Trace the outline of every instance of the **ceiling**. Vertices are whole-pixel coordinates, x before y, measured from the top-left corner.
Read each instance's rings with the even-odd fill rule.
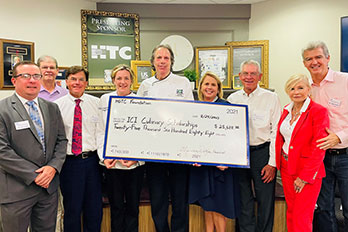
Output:
[[[132,3],[151,4],[250,4],[267,1],[268,0],[84,0],[86,1],[100,3]]]

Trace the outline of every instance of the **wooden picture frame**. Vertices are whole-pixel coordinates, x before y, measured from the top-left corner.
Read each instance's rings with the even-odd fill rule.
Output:
[[[4,39],[0,39],[0,89],[15,89],[11,81],[13,71],[12,70],[15,64],[21,61],[30,61],[34,62],[34,42],[14,40]]]
[[[58,67],[58,69],[59,71],[57,76],[56,79],[57,80],[65,80],[66,78],[66,74],[67,70],[71,67],[65,67],[62,66]]]
[[[137,90],[139,88],[142,81],[155,75],[155,73],[152,68],[151,62],[150,61],[132,60],[131,63],[131,69],[134,73],[133,90]]]
[[[131,60],[140,60],[140,46],[139,23],[139,18],[138,14],[126,13],[119,13],[103,11],[87,10],[81,10],[81,20],[82,52],[82,66],[89,71],[89,84],[86,90],[114,90],[115,88],[111,79],[111,71],[116,65],[125,64],[130,65]]]
[[[260,63],[261,69],[262,74],[263,72],[262,78],[259,85],[264,88],[269,88],[269,40],[258,40],[256,41],[244,41],[230,42],[226,42],[226,46],[227,45],[231,47],[231,60],[232,75],[235,76],[239,74],[240,70],[240,64],[245,61],[252,59]]]
[[[217,75],[220,79],[222,83],[222,88],[231,88],[231,55],[230,46],[215,46],[211,47],[195,47],[195,56],[196,72],[198,77],[196,81],[196,87],[198,88],[199,81],[206,72],[208,71],[212,72]]]
[[[239,75],[234,75],[232,79],[233,90],[234,89],[242,89],[243,87],[242,83],[240,79]]]

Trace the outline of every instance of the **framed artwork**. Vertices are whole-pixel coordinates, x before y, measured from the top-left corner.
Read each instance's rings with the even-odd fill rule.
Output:
[[[135,75],[134,81],[133,84],[133,90],[137,90],[139,88],[142,81],[149,78],[154,75],[155,75],[155,73],[152,69],[151,62],[149,61],[132,60],[131,63],[131,68]]]
[[[30,61],[34,62],[34,44],[33,42],[2,39],[0,39],[0,89],[13,89],[14,87],[12,84],[11,80],[13,72],[13,68],[18,62],[23,61]]]
[[[66,78],[66,73],[69,68],[70,67],[58,67],[59,71],[57,77],[56,75],[56,80],[65,80]]]
[[[346,17],[341,17],[341,68],[341,72],[348,72],[348,16],[344,16]]]
[[[240,79],[239,75],[234,75],[232,79],[233,89],[242,89],[243,87],[242,83]]]
[[[229,46],[215,46],[213,47],[196,47],[195,51],[196,63],[196,72],[198,77],[196,83],[197,89],[199,81],[207,71],[209,71],[217,75],[220,79],[222,83],[222,88],[231,88],[231,64],[230,66],[231,60],[231,54]]]
[[[262,78],[260,82],[260,87],[267,88],[269,87],[269,74],[268,70],[269,64],[269,40],[259,40],[257,41],[246,41],[230,42],[226,42],[226,45],[230,46],[231,50],[231,59],[232,75],[234,76],[239,74],[240,70],[240,66],[242,62],[252,59],[260,63],[261,69],[262,74],[263,72]]]
[[[104,11],[86,10],[81,10],[82,42],[82,66],[90,72],[88,90],[111,90],[115,89],[111,79],[111,72],[114,67],[119,64],[126,64],[130,66],[131,60],[140,60],[139,18],[138,14],[108,12]]]

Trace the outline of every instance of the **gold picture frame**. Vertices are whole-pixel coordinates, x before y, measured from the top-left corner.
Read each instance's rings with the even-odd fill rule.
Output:
[[[134,78],[132,90],[137,90],[140,86],[142,81],[155,75],[155,73],[152,68],[151,62],[150,61],[138,60],[132,60],[131,63],[131,69],[134,73]]]
[[[0,89],[14,89],[11,79],[12,78],[13,68],[15,64],[21,61],[30,61],[34,62],[34,42],[23,41],[15,40],[4,39],[0,39]]]
[[[242,83],[240,79],[239,75],[234,75],[232,79],[233,90],[234,89],[242,89],[243,87]]]
[[[114,90],[115,87],[111,79],[111,72],[114,67],[119,64],[126,64],[130,66],[130,60],[140,60],[140,39],[139,18],[139,14],[89,10],[81,10],[82,66],[89,71],[89,84],[86,90]]]
[[[196,72],[198,77],[196,81],[196,87],[198,88],[199,81],[204,74],[208,71],[212,72],[218,76],[221,80],[223,88],[231,88],[231,55],[230,46],[213,46],[209,47],[195,47],[195,60]]]
[[[240,64],[244,61],[252,59],[259,62],[261,67],[261,72],[263,73],[262,78],[259,85],[264,88],[269,88],[269,40],[257,40],[255,41],[244,41],[230,42],[226,42],[226,46],[227,45],[231,47],[231,61],[232,75],[235,76],[239,74],[240,70]]]

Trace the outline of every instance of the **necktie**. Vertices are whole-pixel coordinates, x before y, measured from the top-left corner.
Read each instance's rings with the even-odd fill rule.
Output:
[[[44,150],[45,152],[45,145],[44,136],[43,125],[39,114],[38,109],[34,101],[27,101],[26,103],[29,107],[29,115],[35,127],[39,137]]]
[[[76,103],[74,113],[73,131],[72,134],[72,152],[74,155],[78,155],[82,153],[82,113],[80,105],[79,105],[81,101],[80,99],[76,99],[75,101]]]

